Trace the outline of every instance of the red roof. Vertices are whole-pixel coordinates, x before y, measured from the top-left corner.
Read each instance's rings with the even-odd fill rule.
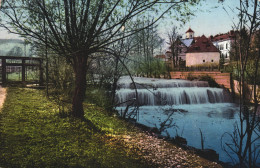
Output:
[[[190,27],[186,32],[186,33],[190,32],[194,32]]]
[[[209,37],[211,38],[211,41],[219,41],[223,40],[232,39],[234,38],[237,32],[233,31],[230,31],[230,32],[223,34],[218,34],[213,37]]]
[[[219,52],[219,51],[213,44],[210,40],[203,35],[204,36],[198,37],[197,38],[196,42],[191,45],[186,52],[187,53],[203,52]]]
[[[201,37],[195,37],[193,38],[195,42]]]

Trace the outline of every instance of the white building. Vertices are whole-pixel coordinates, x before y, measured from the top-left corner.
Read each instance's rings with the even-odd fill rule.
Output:
[[[223,57],[225,61],[225,62],[229,62],[230,60],[230,53],[233,41],[234,41],[235,34],[234,31],[231,31],[225,34],[220,34],[213,37],[212,36],[210,37],[213,44],[214,45],[219,49],[221,53],[221,57]]]

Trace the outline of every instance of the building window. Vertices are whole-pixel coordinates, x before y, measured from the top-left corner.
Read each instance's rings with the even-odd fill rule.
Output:
[[[226,49],[228,49],[228,43],[226,43]]]
[[[228,58],[227,52],[225,58]]]
[[[211,60],[211,62],[214,62],[214,60]]]
[[[223,50],[224,46],[223,48],[223,45],[219,45],[219,50]]]
[[[205,60],[202,61],[205,62]]]

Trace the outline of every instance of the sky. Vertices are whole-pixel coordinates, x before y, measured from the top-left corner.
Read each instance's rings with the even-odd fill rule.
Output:
[[[197,7],[193,8],[195,10],[194,15],[188,22],[184,25],[174,20],[168,21],[170,20],[162,20],[162,22],[166,22],[167,24],[168,25],[162,24],[160,23],[159,33],[160,33],[162,37],[166,38],[167,33],[174,25],[178,27],[178,32],[184,36],[186,31],[190,28],[195,32],[195,36],[200,36],[204,34],[206,36],[215,35],[219,33],[226,33],[232,29],[233,24],[238,22],[237,15],[238,10],[235,8],[239,7],[239,0],[226,0],[222,3],[219,3],[218,0],[206,0],[200,4],[202,5]],[[226,10],[223,9],[225,8]]]
[[[167,37],[167,33],[174,25],[178,27],[179,28],[178,32],[184,35],[186,31],[187,31],[189,27],[195,32],[195,36],[200,36],[204,34],[205,36],[215,35],[219,33],[225,33],[231,30],[233,22],[237,22],[236,18],[236,14],[229,9],[230,8],[236,11],[236,9],[235,8],[239,6],[239,0],[226,0],[222,3],[218,3],[218,0],[205,0],[201,5],[194,8],[195,12],[195,16],[190,19],[185,25],[183,25],[178,22],[174,20],[165,19],[160,21],[159,29],[158,31],[162,38],[166,38]],[[10,34],[0,28],[0,39],[9,38],[7,39],[14,38],[18,38],[18,36],[16,35]],[[225,7],[227,11],[227,12],[222,8]]]

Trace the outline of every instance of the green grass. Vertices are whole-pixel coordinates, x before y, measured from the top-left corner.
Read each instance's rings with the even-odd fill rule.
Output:
[[[26,77],[26,81],[32,81],[39,80],[39,72],[30,70],[29,70],[25,73],[27,73]],[[10,81],[22,81],[22,73],[20,72],[15,72],[11,73],[8,73],[7,76],[7,80]]]
[[[105,111],[90,104],[85,104],[86,110],[86,117],[102,130],[102,133],[95,133],[88,127],[86,123],[80,120],[60,117],[58,111],[58,107],[52,102],[45,97],[43,91],[23,88],[14,88],[12,87],[8,89],[8,94],[5,102],[3,108],[0,113],[0,167],[77,167],[146,167],[147,165],[141,161],[140,156],[135,153],[132,149],[128,148],[122,143],[113,141],[111,134],[119,134],[130,130],[126,123],[112,116],[108,116]]]

